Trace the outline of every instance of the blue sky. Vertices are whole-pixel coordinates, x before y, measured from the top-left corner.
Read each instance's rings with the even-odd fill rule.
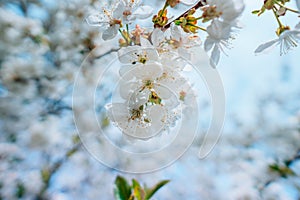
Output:
[[[246,8],[241,19],[243,28],[239,32],[237,39],[233,41],[233,49],[228,51],[229,57],[223,56],[218,67],[220,73],[223,80],[226,94],[227,106],[227,113],[237,112],[239,117],[243,118],[248,121],[254,120],[254,115],[257,109],[257,98],[262,96],[263,94],[275,92],[284,95],[299,88],[300,81],[298,77],[300,72],[299,58],[300,54],[300,48],[295,48],[286,55],[280,56],[279,48],[275,48],[270,52],[260,55],[255,55],[254,50],[261,44],[277,38],[275,31],[277,27],[277,23],[271,12],[267,12],[258,17],[250,12],[261,7],[261,0],[246,0]],[[296,14],[292,13],[282,19],[285,24],[293,28],[295,24],[300,21]],[[287,75],[284,71],[287,67],[289,70],[289,81],[284,81]],[[292,2],[288,4],[294,6]]]

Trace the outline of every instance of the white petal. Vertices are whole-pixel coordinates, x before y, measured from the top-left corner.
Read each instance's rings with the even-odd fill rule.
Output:
[[[117,126],[119,128],[123,131],[122,132],[130,135],[131,133],[135,132],[136,126],[137,126],[137,122],[132,120],[128,120],[130,119],[129,109],[127,104],[125,103],[114,103],[106,105],[107,113],[110,120],[114,122]]]
[[[128,120],[130,121],[127,121],[127,123],[122,123],[118,124],[118,126],[122,131],[122,132],[128,136],[132,136],[132,135],[135,131],[137,127],[137,125],[138,125],[136,121],[132,120]]]
[[[259,54],[263,52],[267,52],[269,51],[279,44],[279,39],[275,39],[275,40],[270,41],[260,45],[255,51],[256,54]]]
[[[125,63],[131,63],[135,61],[136,61],[137,56],[134,54],[138,52],[141,47],[139,46],[128,46],[130,47],[125,47],[121,48],[118,52],[118,57],[120,61],[120,62]]]
[[[217,45],[215,45],[213,50],[211,54],[211,64],[214,69],[217,65],[219,61],[220,57],[220,50]]]
[[[151,129],[152,133],[158,134],[164,128],[165,124],[166,117],[166,113],[162,106],[158,105],[154,105],[150,110],[149,115],[148,115],[151,121]]]
[[[184,45],[183,45],[185,48],[189,48],[197,46],[199,46],[203,43],[202,42],[199,36],[195,35],[190,35],[190,36],[185,38],[184,41]]]
[[[116,19],[120,19],[123,15],[123,13],[125,9],[125,5],[123,1],[120,1],[116,7],[114,8],[113,13],[113,18]]]
[[[140,43],[142,47],[152,47],[152,45],[149,40],[143,37],[140,37]]]
[[[132,15],[134,18],[134,19],[136,18],[141,19],[145,19],[149,17],[153,14],[153,8],[150,6],[144,5],[146,6],[139,6],[132,14]]]
[[[196,3],[198,1],[196,0],[180,0],[180,3],[187,5],[192,5]]]
[[[298,9],[299,12],[300,10],[300,0],[296,0],[296,4]]]
[[[165,101],[164,107],[167,109],[173,109],[175,108],[180,104],[179,99],[179,98],[174,95],[173,95]]]
[[[153,80],[162,75],[162,67],[160,65],[153,63],[149,63],[151,64],[140,65],[140,67],[135,68],[132,72],[137,79],[146,80]]]
[[[134,70],[135,65],[133,65],[129,64],[131,65],[122,65],[120,68],[119,73],[122,78],[122,79],[127,80],[131,80],[133,78],[132,73],[129,72],[132,70]]]
[[[126,122],[128,120],[129,114],[128,110],[125,104],[121,103],[114,103],[110,104],[107,104],[105,107],[107,111],[108,116],[110,120],[116,123],[122,122]]]
[[[172,23],[171,28],[171,35],[172,39],[175,39],[176,41],[180,41],[182,34],[182,32],[180,28],[179,27]]]
[[[157,61],[159,58],[158,52],[152,47],[154,46],[148,46],[151,45],[149,41],[148,43],[145,38],[144,41],[141,37],[141,43],[147,46],[140,47],[142,46],[132,46],[124,48],[122,48],[118,51],[118,55],[120,62],[125,63],[129,63],[133,64],[135,63],[139,63],[139,56],[145,56],[146,60],[146,63],[150,61]]]
[[[231,34],[232,30],[231,32],[232,27],[231,24],[217,20],[213,20],[211,24],[207,27],[207,33],[209,34],[209,38],[213,39],[214,40],[222,40],[220,39],[226,40],[230,38]]]
[[[96,15],[91,15],[86,18],[86,22],[90,25],[93,26],[97,26],[104,27],[109,25],[109,21],[106,16],[107,15],[94,14]]]
[[[295,27],[296,29],[300,29],[300,21]]]
[[[156,47],[158,47],[160,44],[164,39],[164,35],[163,30],[162,32],[160,28],[155,28],[152,33],[151,38],[152,44]]]
[[[214,45],[215,43],[215,41],[214,41],[209,38],[207,38],[204,43],[204,47],[205,51],[210,51]]]
[[[131,95],[130,94],[129,102],[129,104],[128,102],[130,108],[137,109],[142,105],[143,105],[147,102],[148,102],[149,97],[150,93],[150,91],[148,90],[139,91],[141,90],[137,88],[132,88],[134,89]]]
[[[134,93],[138,88],[139,90],[139,84],[136,82],[131,82],[121,81],[120,84],[120,95],[123,99],[127,100],[129,99],[131,94]]]
[[[118,31],[118,25],[114,25],[114,26],[109,27],[103,32],[102,37],[103,40],[108,40],[112,39],[117,35]]]
[[[153,136],[150,129],[148,128],[150,127],[145,127],[137,126],[137,127],[134,133],[131,134],[132,137],[136,139],[144,140],[148,140],[153,137]]]
[[[189,49],[182,48],[178,48],[178,51],[179,55],[188,60],[190,60],[192,56],[192,53],[194,52],[187,50]]]
[[[152,47],[153,48],[148,48],[143,50],[142,53],[147,55],[148,61],[158,61],[159,57],[159,55],[157,51]]]
[[[171,97],[172,96],[172,92],[176,92],[169,89],[171,88],[169,88],[163,85],[155,85],[155,91],[158,95],[159,97],[163,99],[167,99]]]

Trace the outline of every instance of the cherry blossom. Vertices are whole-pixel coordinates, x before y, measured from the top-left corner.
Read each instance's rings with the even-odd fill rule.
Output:
[[[108,40],[112,39],[117,35],[118,31],[122,25],[122,14],[118,8],[119,3],[110,10],[103,9],[103,13],[90,15],[86,18],[87,23],[92,26],[96,26],[101,28],[99,29],[104,32],[103,33],[102,36],[103,40]]]
[[[139,92],[135,92],[126,103],[114,103],[106,105],[107,112],[109,117],[121,130],[125,134],[130,137],[144,140],[149,139],[154,136],[158,134],[165,127],[164,122],[166,117],[164,109],[161,105],[157,104],[151,106],[147,106],[148,99],[143,95]],[[150,91],[147,92],[150,94]]]
[[[221,0],[206,0],[207,4],[201,9],[205,11],[203,15],[205,20],[206,18],[211,19],[223,21],[229,23],[234,23],[235,20],[240,16],[244,9],[244,5],[243,1],[239,0],[229,0],[225,1]]]
[[[145,5],[141,5],[141,0],[120,0],[120,2],[116,10],[117,13],[118,11],[118,15],[122,15],[123,17],[123,22],[126,24],[128,24],[132,22],[137,19],[145,19],[151,16],[153,12],[153,8],[150,6]]]
[[[170,30],[170,36],[167,42],[168,42],[173,51],[177,51],[179,55],[187,59],[191,59],[191,54],[194,54],[193,47],[200,46],[202,42],[201,41],[200,37],[194,34],[185,33],[181,28],[172,24]]]
[[[230,47],[230,43],[228,42],[232,39],[231,32],[231,26],[228,24],[218,21],[214,21],[207,29],[207,33],[209,34],[206,39],[204,45],[205,51],[209,51],[212,50],[211,53],[211,64],[214,68],[219,63],[220,57],[220,53],[222,52],[224,53],[225,48],[229,48]]]
[[[212,20],[211,24],[207,27],[207,31],[208,35],[206,40],[204,44],[205,51],[210,51],[212,48],[211,55],[211,66],[216,67],[219,62],[221,52],[225,53],[223,48],[229,48],[229,41],[233,38],[234,28],[239,28],[238,22],[238,18],[244,10],[244,5],[243,1],[235,0],[224,1],[220,0],[208,0],[207,5],[202,8],[203,12],[202,16],[204,22],[207,21]]]
[[[255,51],[256,54],[263,53],[261,52],[266,52],[279,45],[280,47],[280,55],[286,54],[290,50],[298,45],[298,41],[300,40],[300,30],[294,29],[296,30],[287,30],[282,33],[279,37],[278,39],[275,39],[265,43],[259,46]]]

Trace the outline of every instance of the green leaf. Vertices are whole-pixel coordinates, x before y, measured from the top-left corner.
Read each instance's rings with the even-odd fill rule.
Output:
[[[291,176],[295,175],[295,172],[292,170],[287,166],[281,166],[277,164],[271,164],[270,166],[269,164],[269,169],[272,171],[279,173],[280,176],[284,178],[288,177],[286,176]]]
[[[169,180],[165,180],[161,181],[152,187],[153,188],[146,189],[146,198],[144,199],[148,200],[162,187],[171,181]]]
[[[145,192],[144,190],[140,185],[135,179],[132,179],[132,185],[134,196],[134,198],[135,196],[137,200],[145,200]]]
[[[115,181],[116,188],[114,189],[114,193],[116,200],[128,200],[130,198],[131,192],[131,188],[126,179],[120,176],[117,176],[116,180]]]
[[[18,198],[22,198],[24,195],[26,191],[25,186],[21,183],[19,183],[18,182],[16,191],[15,196]]]
[[[252,14],[257,14],[261,11],[259,10],[256,10],[252,11]]]

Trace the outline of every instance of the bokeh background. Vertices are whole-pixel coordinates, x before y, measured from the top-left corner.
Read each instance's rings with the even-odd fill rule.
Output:
[[[90,78],[94,71],[103,68],[111,58],[107,52],[114,51],[117,41],[103,42],[97,28],[89,27],[84,20],[86,16],[98,10],[105,4],[110,4],[110,1],[81,0],[55,1],[47,0],[0,0],[0,7],[0,134],[0,199],[113,199],[114,179],[119,173],[129,179],[134,178],[150,185],[162,179],[171,179],[170,183],[159,191],[153,199],[271,199],[296,200],[300,198],[300,78],[300,68],[299,63],[300,47],[283,56],[279,56],[279,48],[262,55],[255,55],[254,51],[258,45],[275,38],[276,22],[271,13],[267,13],[259,17],[251,14],[252,10],[261,8],[262,0],[245,0],[246,8],[241,19],[242,29],[238,32],[237,37],[232,43],[233,48],[228,51],[229,57],[223,56],[218,67],[225,88],[226,98],[226,117],[223,135],[213,152],[206,158],[201,160],[197,156],[200,141],[196,141],[186,153],[174,164],[156,172],[145,174],[127,174],[116,171],[101,164],[88,153],[80,143],[73,119],[73,111],[82,116],[81,123],[87,133],[95,129],[89,122],[89,114],[85,112],[87,101],[82,97],[82,104],[72,108],[72,92],[74,80],[77,73],[86,78],[86,90],[90,88],[96,80]],[[81,64],[94,47],[99,48],[98,55],[103,55],[103,64],[91,65],[90,69],[83,71],[78,70]],[[284,22],[292,27],[300,20],[296,15],[285,16]],[[164,5],[162,0],[147,2],[157,9]],[[103,87],[103,107],[109,97]],[[182,5],[175,13],[187,9]],[[149,20],[140,22],[150,26]],[[293,0],[290,5],[295,8]]]

